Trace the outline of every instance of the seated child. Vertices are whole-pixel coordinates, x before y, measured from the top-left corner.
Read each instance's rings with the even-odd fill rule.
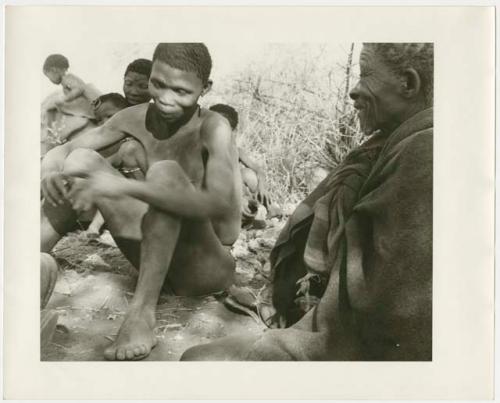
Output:
[[[144,180],[146,168],[146,161],[145,152],[141,144],[132,137],[125,137],[124,139],[112,145],[100,150],[99,153],[106,158],[111,165],[119,170],[124,176],[135,179]],[[125,97],[117,93],[109,93],[100,96],[92,102],[93,109],[96,120],[101,126],[115,114],[121,110],[130,106]],[[105,220],[98,210],[94,216],[86,232],[88,237],[98,237]]]
[[[61,144],[68,140],[71,136],[83,130],[95,127],[94,116],[91,105],[91,101],[98,95],[93,87],[86,84],[82,79],[68,72],[69,66],[69,62],[65,56],[58,54],[54,54],[47,57],[43,66],[43,72],[49,79],[52,83],[62,86],[63,94],[49,97],[42,105],[42,126],[46,127],[42,134],[42,143],[47,143],[46,148],[53,148],[56,144]],[[49,126],[50,115],[56,113],[59,115],[57,121]]]
[[[243,185],[243,195],[247,201],[243,203],[242,208],[243,225],[245,226],[253,221],[256,216],[260,203],[268,210],[271,205],[271,201],[266,189],[263,170],[257,163],[250,158],[245,150],[238,146],[240,169]],[[231,128],[235,133],[238,123],[238,114],[234,108],[228,105],[222,104],[217,104],[210,107],[209,109],[218,113],[225,117],[229,122]]]
[[[116,113],[125,108],[128,107],[128,103],[126,99],[121,94],[117,93],[109,93],[100,96],[93,100],[91,104],[93,109],[93,113],[96,121],[99,126],[103,124]]]
[[[148,88],[149,77],[151,73],[152,65],[152,61],[145,59],[136,59],[127,66],[124,77],[123,90],[128,106],[131,106],[148,102],[152,99]]]
[[[125,176],[134,179],[143,180],[146,170],[146,160],[145,153],[141,144],[132,137],[128,136],[116,143],[99,150],[99,153],[108,160],[112,166],[118,169]],[[123,96],[117,93],[109,93],[99,97],[92,103],[96,119],[100,125],[104,124],[110,118],[115,114],[121,110],[127,108],[129,104]]]

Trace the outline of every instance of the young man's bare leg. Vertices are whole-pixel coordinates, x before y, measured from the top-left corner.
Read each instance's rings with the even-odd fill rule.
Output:
[[[65,201],[63,205],[55,207],[44,201],[42,206],[41,217],[41,252],[50,252],[60,239],[67,233],[78,228],[77,220],[78,215],[71,207],[68,201]],[[141,237],[140,223],[143,215],[147,208],[146,204],[131,198],[124,198],[123,200],[115,201],[104,200],[100,204],[104,208],[111,203],[111,207],[107,209],[107,217],[114,230],[115,235],[137,240],[140,241]],[[70,154],[65,161],[64,165],[63,172],[69,175],[76,172],[81,173],[89,173],[98,171],[102,171],[116,175],[121,175],[103,158],[94,151],[86,149],[77,149]],[[88,214],[91,217],[93,213]]]
[[[232,283],[234,271],[234,262],[228,250],[219,241],[209,221],[183,222],[179,218],[154,208],[148,209],[148,205],[135,199],[125,197],[118,200],[103,198],[95,202],[116,242],[126,257],[140,272],[135,294],[116,341],[105,353],[107,359],[140,359],[147,355],[156,342],[153,334],[155,309],[161,289],[167,275],[174,291],[184,295],[197,295],[222,290]],[[120,175],[109,163],[96,152],[84,149],[73,151],[66,161],[64,172],[68,174],[75,172],[85,172],[89,173],[99,171]],[[147,181],[160,181],[165,184],[193,186],[177,163],[170,161],[164,161],[155,164],[148,170]],[[140,247],[129,247],[140,244]]]
[[[46,215],[42,206],[41,213],[41,221],[40,225],[41,231],[41,243],[40,247],[42,252],[49,253],[63,236],[57,232],[52,225]]]
[[[126,316],[116,340],[105,352],[105,357],[111,360],[138,359],[145,358],[157,342],[153,333],[155,322],[155,310],[160,293],[167,276],[175,291],[193,295],[222,290],[231,283],[234,264],[228,251],[221,245],[208,221],[197,224],[187,224],[177,217],[155,208],[150,207],[144,217],[142,224],[142,237],[139,277],[135,293]],[[193,186],[177,163],[170,161],[163,161],[155,164],[148,170],[146,181],[159,181],[167,185],[183,186]]]

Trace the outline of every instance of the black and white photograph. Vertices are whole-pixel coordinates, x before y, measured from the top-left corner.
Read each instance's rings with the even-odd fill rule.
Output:
[[[163,42],[155,44],[127,44],[59,49],[55,42],[41,63],[40,78],[48,92],[41,102],[41,360],[109,360],[412,361],[432,361],[432,271],[433,119],[434,43],[352,43],[256,44],[251,48],[239,48],[238,44]]]
[[[9,6],[5,9],[5,75],[3,338],[4,397],[11,399],[173,400],[182,399],[343,399],[347,400],[490,399],[494,394],[495,98],[495,9],[490,7],[207,5],[133,5]]]

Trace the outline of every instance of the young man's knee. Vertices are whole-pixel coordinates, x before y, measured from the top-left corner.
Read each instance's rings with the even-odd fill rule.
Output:
[[[80,171],[87,172],[92,171],[99,167],[105,160],[103,158],[100,154],[93,150],[81,148],[73,151],[69,154],[64,163],[64,171],[68,172],[75,171]]]
[[[163,160],[165,161],[160,161],[153,164],[149,167],[146,177],[146,181],[159,182],[169,185],[182,184],[191,184],[186,174],[179,164],[175,161],[171,160]]]

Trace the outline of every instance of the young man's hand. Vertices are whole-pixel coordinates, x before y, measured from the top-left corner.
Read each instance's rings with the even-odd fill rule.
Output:
[[[42,178],[41,183],[41,187],[44,198],[55,207],[58,205],[62,205],[67,197],[68,193],[69,177],[61,172],[52,172],[47,174]]]
[[[107,198],[114,198],[123,197],[127,183],[127,179],[114,175],[102,172],[97,172],[85,178],[75,178],[68,193],[68,198],[76,210],[81,210],[85,211],[91,208],[96,198],[106,197]]]
[[[76,177],[71,179],[71,188],[68,193],[68,198],[74,210],[78,212],[82,212],[90,210],[93,206],[95,198],[91,188],[89,186],[89,179]]]

